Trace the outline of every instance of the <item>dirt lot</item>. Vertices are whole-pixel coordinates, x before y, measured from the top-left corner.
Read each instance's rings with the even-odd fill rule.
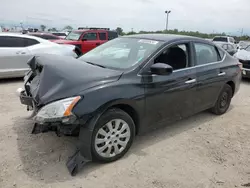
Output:
[[[243,81],[240,91],[233,100],[232,105],[229,111],[226,115],[218,117],[205,112],[162,129],[146,135],[138,137],[129,153],[121,160],[111,164],[102,165],[94,164],[90,164],[84,168],[84,170],[75,177],[71,177],[68,173],[65,164],[67,157],[71,155],[74,148],[75,138],[67,137],[56,137],[54,133],[35,135],[31,135],[32,126],[32,122],[25,119],[26,112],[24,107],[20,104],[18,99],[15,95],[15,89],[22,86],[22,81],[18,80],[7,81],[0,83],[0,115],[1,119],[0,130],[0,188],[19,187],[27,188],[31,187],[76,188],[101,188],[105,187],[112,188],[130,188],[134,187],[153,188],[173,188],[177,187],[190,188],[205,188],[222,187],[226,188],[237,187],[250,187],[250,90],[250,81]]]

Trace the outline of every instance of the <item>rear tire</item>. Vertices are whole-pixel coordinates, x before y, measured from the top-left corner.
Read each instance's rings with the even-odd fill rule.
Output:
[[[133,142],[135,135],[135,125],[132,118],[128,114],[122,110],[117,108],[113,108],[105,112],[99,119],[97,123],[93,132],[91,148],[93,157],[93,160],[105,163],[116,161],[125,155],[131,146]]]
[[[233,91],[231,86],[227,84],[226,84],[222,90],[219,96],[215,105],[211,110],[211,112],[217,115],[221,115],[227,112],[228,109],[231,103],[231,100],[233,95]]]

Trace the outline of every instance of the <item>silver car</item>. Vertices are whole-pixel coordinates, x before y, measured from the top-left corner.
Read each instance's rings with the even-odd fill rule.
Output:
[[[53,54],[66,56],[70,56],[75,58],[78,56],[75,52],[75,46],[71,45],[66,45],[58,44],[36,37],[27,35],[11,33],[3,32],[0,35],[0,79],[2,78],[23,77],[29,69],[27,64],[28,60],[32,58],[34,55]]]

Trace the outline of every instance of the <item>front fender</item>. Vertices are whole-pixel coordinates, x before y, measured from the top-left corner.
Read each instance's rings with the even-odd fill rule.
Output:
[[[101,85],[86,91],[82,93],[83,99],[77,104],[73,110],[73,113],[80,119],[85,119],[85,121],[90,118],[96,116],[96,114],[103,113],[109,108],[116,105],[127,105],[133,108],[140,118],[144,113],[145,102],[144,99],[144,88],[137,84],[133,84],[129,83],[127,84],[123,84],[115,82],[109,83],[105,86]]]

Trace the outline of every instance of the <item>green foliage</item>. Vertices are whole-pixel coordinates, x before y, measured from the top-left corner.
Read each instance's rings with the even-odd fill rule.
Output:
[[[57,32],[57,29],[55,28],[51,28],[49,29],[48,30],[48,31],[53,32]]]
[[[64,29],[67,30],[73,30],[73,27],[69,25],[67,26],[65,26]]]
[[[118,34],[119,35],[123,35],[124,33],[123,34],[123,29],[121,27],[117,27],[116,30],[116,31]]]
[[[131,32],[125,33],[126,35],[141,34],[157,33],[160,34],[169,34],[184,35],[197,37],[202,38],[206,38],[211,39],[216,36],[226,36],[226,33],[222,32],[224,33],[202,33],[198,31],[179,31],[178,29],[174,29],[172,30],[167,30],[169,31],[164,30],[160,31],[141,31],[137,33],[135,32]],[[248,40],[250,39],[249,36],[236,37],[235,35],[235,39],[238,40]]]
[[[46,27],[45,25],[40,25],[41,31],[45,31]]]

